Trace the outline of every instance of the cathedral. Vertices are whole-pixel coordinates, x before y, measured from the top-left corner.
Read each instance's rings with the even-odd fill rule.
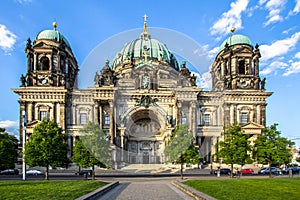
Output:
[[[27,118],[25,127],[27,138],[32,134],[34,126],[44,117],[55,120],[68,137],[68,143],[71,154],[74,143],[80,136],[79,130],[90,121],[99,124],[100,128],[108,133],[111,146],[116,149],[112,159],[116,168],[124,164],[160,164],[165,163],[164,150],[176,126],[182,124],[187,124],[194,137],[193,144],[200,147],[199,153],[206,162],[212,162],[212,156],[217,150],[215,145],[218,141],[225,126],[237,123],[242,127],[246,134],[250,134],[252,140],[262,132],[262,128],[266,125],[266,99],[273,93],[265,91],[265,79],[261,79],[259,72],[259,60],[261,56],[258,43],[254,47],[249,38],[244,35],[232,33],[221,45],[211,67],[212,88],[209,92],[196,86],[196,77],[188,68],[185,61],[179,64],[171,50],[162,42],[151,37],[147,27],[147,22],[145,17],[142,33],[133,40],[126,43],[111,62],[107,61],[99,72],[95,72],[95,77],[90,77],[95,83],[86,89],[78,88],[79,67],[68,40],[57,29],[57,24],[53,22],[53,29],[39,32],[33,42],[28,38],[25,50],[27,57],[25,72],[20,78],[21,86],[12,90],[19,95],[20,129],[20,139],[25,132],[23,128],[23,120]]]

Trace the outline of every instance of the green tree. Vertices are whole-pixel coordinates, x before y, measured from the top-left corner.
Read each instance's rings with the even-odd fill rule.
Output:
[[[232,178],[233,170],[233,166],[234,164],[238,164],[242,166],[246,164],[251,163],[253,162],[251,158],[251,152],[252,148],[249,141],[250,135],[244,133],[244,132],[240,126],[236,124],[234,124],[234,125],[226,127],[225,126],[225,130],[221,135],[223,136],[223,140],[220,140],[216,145],[218,149],[217,153],[214,155],[217,157],[218,161],[223,160],[221,161],[227,164],[230,164],[231,168],[231,175],[230,175]]]
[[[196,147],[193,147],[192,143],[193,139],[193,133],[188,130],[188,127],[185,123],[184,125],[180,125],[176,127],[169,142],[164,151],[164,155],[166,156],[167,160],[166,162],[176,162],[180,164],[180,170],[181,178],[183,178],[183,164],[186,163],[191,163],[200,162],[200,156],[198,152]]]
[[[76,141],[74,146],[73,153],[72,161],[76,163],[80,167],[84,168],[88,167],[92,167],[92,179],[94,179],[95,171],[94,166],[97,165],[101,166],[110,167],[111,165],[111,154],[109,138],[108,134],[103,131],[97,124],[90,122],[80,130],[81,135],[80,139]]]
[[[68,163],[67,152],[68,154],[68,147],[66,142],[67,136],[62,133],[62,129],[58,126],[54,120],[49,120],[44,119],[34,127],[32,135],[29,138],[25,145],[25,161],[27,165],[32,166],[39,166],[46,167],[45,179],[48,180],[49,178],[49,166],[55,167],[60,166],[66,166]]]
[[[18,141],[16,137],[7,133],[4,128],[0,128],[0,170],[8,168],[14,168],[15,166],[15,162],[17,161],[18,153]]]
[[[274,124],[269,127],[265,127],[262,135],[258,136],[254,143],[253,158],[257,160],[258,162],[259,163],[264,164],[268,164],[270,168],[272,164],[281,163],[287,163],[291,162],[292,156],[291,147],[295,143],[285,138],[280,136],[281,132],[277,130],[277,128],[278,124]],[[270,173],[269,176],[272,177],[272,173],[270,169]]]

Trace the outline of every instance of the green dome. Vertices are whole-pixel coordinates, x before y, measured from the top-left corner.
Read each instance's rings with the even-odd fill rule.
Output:
[[[143,59],[147,53],[147,59],[151,60],[153,58],[158,60],[159,61],[163,60],[170,64],[175,70],[179,71],[179,66],[174,54],[169,51],[166,45],[162,43],[155,39],[152,39],[148,33],[142,33],[140,38],[134,40],[130,42],[125,44],[125,45],[119,52],[115,57],[112,64],[112,69],[116,69],[116,67],[126,60],[134,60]]]
[[[225,40],[221,45],[219,49],[218,53],[222,51],[225,47],[226,43],[228,43],[228,46],[232,46],[238,44],[246,44],[252,46],[250,39],[246,36],[239,34],[234,34],[232,35]]]
[[[68,41],[59,31],[55,30],[44,30],[40,32],[39,32],[36,38],[36,40],[42,39],[51,40],[57,42],[61,42],[63,41],[69,48],[70,46],[70,45]]]

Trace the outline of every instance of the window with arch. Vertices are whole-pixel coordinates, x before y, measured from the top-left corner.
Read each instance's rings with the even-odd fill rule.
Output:
[[[105,125],[109,125],[110,123],[110,117],[109,116],[105,116],[104,119],[104,123]]]
[[[45,56],[44,56],[40,58],[39,67],[40,70],[49,70],[50,68],[50,63],[49,59]]]
[[[244,60],[239,60],[238,63],[239,70],[239,74],[246,74],[245,65],[245,60],[243,59]]]
[[[248,123],[248,113],[246,112],[242,112],[240,117],[241,119],[240,120],[241,124],[245,124]]]
[[[87,124],[87,114],[85,113],[80,113],[80,124],[84,125]]]
[[[44,110],[41,110],[39,113],[39,120],[42,121],[44,119],[48,119],[48,112]]]
[[[211,122],[210,121],[210,114],[206,113],[203,115],[203,125],[205,126],[209,126]]]

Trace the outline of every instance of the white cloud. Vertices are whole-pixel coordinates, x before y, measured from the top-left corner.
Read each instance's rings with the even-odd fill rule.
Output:
[[[291,66],[290,67],[286,69],[285,74],[284,72],[283,76],[287,76],[293,74],[300,73],[300,61],[296,62],[291,63]]]
[[[300,59],[300,52],[297,52],[294,57],[295,58]]]
[[[275,61],[273,62],[269,65],[266,67],[261,71],[260,72],[261,75],[268,75],[274,73],[276,74],[279,69],[284,69],[289,65],[285,63],[280,61]]]
[[[8,52],[12,50],[13,49],[13,45],[15,44],[17,36],[9,30],[7,29],[5,25],[0,24],[0,47],[3,51],[7,53]]]
[[[282,33],[284,34],[288,34],[292,31],[296,29],[296,26],[294,26],[288,29],[283,31]]]
[[[217,20],[210,29],[210,34],[213,35],[225,35],[229,33],[231,27],[235,27],[237,29],[241,29],[242,27],[241,13],[246,10],[247,6],[248,6],[249,0],[237,0],[236,2],[232,2],[230,5],[230,7],[231,7],[229,11],[223,13],[220,19]]]
[[[294,0],[296,1],[296,5],[295,5],[294,9],[289,12],[289,15],[295,15],[300,12],[300,0]]]
[[[264,0],[260,0],[259,3],[261,6],[265,5],[265,7],[269,12],[266,18],[268,20],[263,24],[266,26],[271,25],[269,24],[275,23],[279,21],[283,21],[283,17],[280,14],[285,5],[287,1],[285,0],[270,0],[268,1]]]
[[[265,61],[272,58],[283,55],[292,50],[298,42],[300,38],[300,32],[298,32],[294,34],[289,38],[287,38],[282,40],[278,40],[274,42],[270,45],[262,45],[261,44],[260,49],[262,56],[262,57],[261,61]]]
[[[212,85],[211,76],[210,72],[207,72],[203,73],[202,77],[199,73],[195,72],[192,72],[192,74],[193,74],[197,77],[196,81],[197,87],[201,88],[210,89],[211,89]]]
[[[212,49],[213,50],[208,51],[208,55],[210,59],[214,59],[218,52],[220,48],[221,47],[216,47]]]
[[[0,127],[3,128],[7,129],[8,128],[18,127],[18,121],[4,120],[5,121],[0,121]]]

